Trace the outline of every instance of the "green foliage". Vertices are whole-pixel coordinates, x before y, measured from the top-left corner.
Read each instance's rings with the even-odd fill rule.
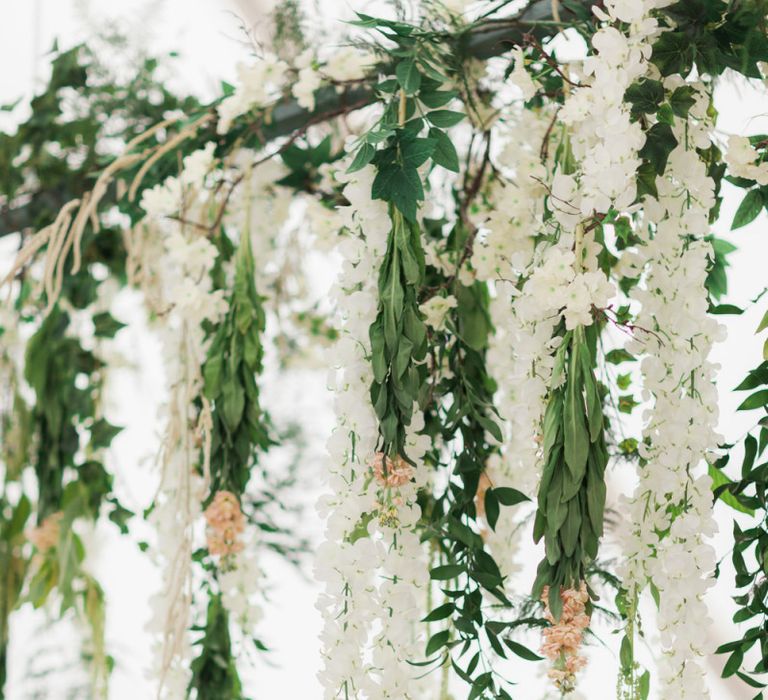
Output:
[[[731,228],[736,229],[745,226],[753,221],[768,202],[765,195],[768,194],[768,188],[757,188],[748,190],[741,202],[735,214]]]
[[[427,333],[418,309],[418,296],[424,277],[424,257],[419,226],[404,218],[400,211],[391,209],[392,226],[385,256],[381,266],[378,284],[379,292],[379,307],[376,319],[370,328],[371,356],[374,378],[371,390],[371,399],[378,418],[381,441],[380,450],[391,457],[401,456],[408,459],[405,450],[406,427],[410,425],[414,404],[418,401],[424,378],[423,369],[416,364],[425,358]]]
[[[245,700],[242,691],[240,679],[233,658],[229,627],[229,616],[221,600],[221,595],[210,593],[205,626],[202,630],[202,636],[196,643],[200,651],[191,664],[192,675],[189,690],[195,700]]]
[[[768,40],[765,27],[767,6],[764,0],[749,0],[737,3],[727,3],[723,0],[680,0],[662,10],[663,14],[670,18],[671,30],[662,32],[654,45],[652,59],[664,77],[678,72],[686,77],[695,65],[699,72],[715,76],[720,75],[727,67],[753,78],[761,78],[757,63],[768,60]]]
[[[25,361],[25,378],[35,393],[36,401],[33,411],[34,426],[38,436],[33,463],[38,485],[37,521],[62,508],[65,478],[69,469],[78,474],[88,492],[83,504],[89,517],[96,517],[101,502],[111,489],[111,479],[98,461],[79,458],[79,431],[89,431],[92,449],[106,448],[119,430],[102,419],[95,420],[94,392],[100,380],[97,376],[102,364],[92,353],[83,349],[77,339],[66,334],[69,321],[68,315],[56,306],[28,342]],[[78,385],[78,376],[85,376],[90,381],[84,386]]]
[[[157,74],[158,60],[145,56],[139,57],[129,79],[117,78],[86,45],[79,45],[65,51],[55,51],[51,62],[52,70],[50,79],[44,90],[31,100],[31,115],[19,125],[15,133],[0,133],[0,194],[6,199],[0,211],[0,235],[29,227],[36,231],[54,220],[61,206],[71,199],[79,198],[92,187],[94,176],[105,166],[103,143],[108,138],[113,147],[130,140],[164,118],[170,110],[182,110],[190,114],[200,107],[194,98],[179,98],[163,85]],[[115,190],[109,190],[104,201],[105,206],[115,202]],[[30,198],[28,203],[15,204],[22,195]],[[103,246],[103,240],[93,245]],[[153,175],[148,182],[154,184]]]
[[[534,541],[544,538],[546,555],[539,566],[533,592],[534,597],[540,596],[545,585],[550,587],[549,601],[554,617],[560,617],[560,588],[577,588],[585,578],[586,568],[597,555],[599,540],[603,532],[603,513],[605,501],[604,471],[608,460],[603,423],[602,402],[594,374],[597,329],[594,325],[566,332],[556,355],[552,383],[557,388],[552,391],[544,417],[543,434],[544,466],[539,490],[538,509],[534,526]]]
[[[269,421],[259,404],[259,390],[256,380],[262,369],[263,348],[261,336],[265,326],[265,315],[254,281],[254,263],[249,234],[245,233],[241,239],[235,259],[235,277],[228,313],[216,329],[203,369],[205,397],[211,402],[213,423],[211,454],[211,494],[221,490],[227,490],[239,495],[244,493],[258,451],[265,451],[271,443],[268,431]]]
[[[506,659],[510,653],[528,660],[539,658],[508,636],[517,624],[497,621],[482,603],[489,592],[499,607],[508,608],[512,605],[504,593],[502,573],[480,534],[483,517],[489,528],[495,528],[499,519],[504,516],[503,509],[528,500],[526,496],[512,488],[481,485],[487,461],[498,449],[502,436],[493,402],[494,383],[488,375],[485,362],[489,334],[493,332],[488,313],[489,298],[486,286],[480,282],[467,286],[429,266],[426,273],[429,295],[436,289],[445,289],[457,299],[457,306],[449,311],[444,331],[430,331],[431,363],[434,368],[447,366],[449,372],[442,378],[435,377],[422,402],[427,432],[436,444],[444,444],[448,450],[447,457],[436,450],[428,459],[436,465],[449,467],[450,481],[444,493],[434,499],[423,493],[424,537],[436,545],[440,563],[431,569],[430,578],[438,583],[446,601],[433,609],[424,620],[430,622],[446,620],[447,627],[431,635],[425,654],[435,664],[449,663],[456,675],[470,686],[469,696],[475,698],[508,698],[507,681],[488,669],[484,648],[488,644],[496,655]],[[449,248],[458,258],[466,248],[469,232],[458,223],[447,238]],[[432,222],[427,222],[425,233],[438,236],[442,233]]]

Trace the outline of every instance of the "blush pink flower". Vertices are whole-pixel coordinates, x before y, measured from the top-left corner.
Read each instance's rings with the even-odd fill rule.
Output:
[[[28,531],[27,536],[29,540],[37,549],[39,553],[44,554],[48,551],[56,546],[59,540],[60,532],[60,523],[63,517],[63,512],[56,512],[46,517],[40,525]]]
[[[208,549],[211,554],[227,558],[234,554],[243,550],[244,546],[237,536],[244,531],[245,521],[237,497],[229,491],[219,491],[215,495],[213,500],[204,513],[205,520],[208,526],[206,532]]]
[[[576,683],[575,674],[586,665],[587,660],[578,653],[582,642],[583,632],[589,626],[590,618],[585,611],[589,597],[586,589],[586,585],[583,581],[579,589],[561,589],[560,595],[563,605],[563,609],[560,619],[556,621],[548,606],[549,587],[545,587],[542,593],[542,600],[545,605],[544,617],[550,622],[550,626],[542,630],[543,643],[539,651],[553,662],[553,667],[548,671],[548,676],[563,694],[573,691]]]
[[[376,452],[369,462],[369,466],[373,469],[374,475],[377,481],[383,486],[389,488],[396,488],[404,485],[412,480],[414,472],[413,467],[399,455],[393,460],[391,459],[382,452]]]

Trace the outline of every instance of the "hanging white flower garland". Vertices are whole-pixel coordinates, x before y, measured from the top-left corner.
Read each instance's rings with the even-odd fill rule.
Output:
[[[391,226],[386,204],[370,200],[372,175],[370,167],[352,176],[343,193],[349,202],[346,225],[352,235],[340,239],[339,250],[344,258],[336,293],[342,333],[331,353],[334,368],[330,382],[336,393],[337,426],[328,443],[331,493],[322,499],[319,507],[326,520],[325,542],[318,551],[315,572],[326,588],[318,603],[325,620],[321,639],[324,667],[320,675],[326,697],[416,699],[413,667],[407,661],[419,657],[423,638],[414,632],[413,621],[421,615],[429,579],[426,558],[414,527],[420,515],[415,493],[425,482],[425,468],[390,464],[382,470],[382,456],[375,453],[379,427],[370,400],[370,386],[373,380],[368,329],[376,318],[378,263],[384,255]],[[408,455],[419,465],[430,439],[416,434],[421,428],[419,412],[415,413],[407,439]]]
[[[708,651],[706,629],[710,621],[702,595],[714,583],[715,553],[706,541],[716,530],[712,512],[711,481],[703,464],[720,442],[715,430],[718,418],[715,368],[707,358],[713,343],[723,338],[723,328],[707,314],[708,296],[705,284],[713,249],[703,236],[708,230],[708,215],[715,203],[714,184],[694,147],[708,147],[706,110],[709,102],[709,86],[697,83],[697,101],[687,122],[674,126],[679,146],[672,152],[663,178],[657,178],[659,200],[646,199],[641,236],[646,244],[637,251],[648,267],[645,282],[633,295],[642,306],[636,325],[643,329],[627,347],[631,352],[644,355],[641,366],[646,393],[654,399],[653,409],[648,412],[639,452],[645,463],[639,470],[639,483],[628,506],[630,526],[624,538],[626,560],[623,567],[624,584],[636,593],[650,580],[658,600],[658,622],[664,654],[661,682],[664,698],[708,698],[701,661]],[[667,89],[677,87],[679,81],[671,78],[664,82]]]

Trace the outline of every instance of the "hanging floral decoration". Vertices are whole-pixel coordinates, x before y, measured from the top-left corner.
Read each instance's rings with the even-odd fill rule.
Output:
[[[718,369],[709,354],[725,334],[718,316],[745,312],[725,296],[728,242],[714,236],[724,181],[746,190],[732,227],[747,225],[768,205],[768,138],[718,134],[714,90],[735,72],[757,84],[768,60],[764,2],[609,0],[600,4],[538,0],[515,12],[506,2],[430,3],[383,18],[357,14],[343,47],[328,48],[292,2],[275,10],[273,43],[238,68],[238,81],[207,107],[162,92],[165,110],[150,110],[151,99],[125,108],[118,148],[106,167],[96,153],[101,131],[87,132],[87,163],[57,188],[48,180],[34,119],[56,123],[62,86],[76,89],[96,111],[115,98],[92,87],[78,49],[58,56],[47,93],[33,103],[34,117],[0,142],[26,177],[2,170],[2,233],[18,236],[18,253],[3,282],[11,302],[0,318],[2,472],[0,558],[6,576],[0,608],[0,688],[14,609],[28,602],[88,619],[87,648],[95,691],[106,697],[110,662],[105,644],[105,595],[89,569],[85,543],[92,525],[107,516],[128,537],[135,514],[119,498],[107,455],[118,433],[102,395],[116,360],[113,337],[126,325],[112,316],[112,303],[126,286],[141,300],[141,321],[159,343],[165,394],[159,413],[155,496],[141,508],[154,534],[143,547],[162,573],[152,604],[153,672],[158,698],[243,698],[253,651],[266,651],[260,619],[268,614],[269,556],[304,557],[297,532],[274,521],[273,506],[296,483],[279,477],[275,454],[299,440],[271,417],[278,393],[264,388],[308,361],[323,363],[335,418],[322,461],[325,477],[317,507],[325,526],[313,560],[322,622],[319,682],[327,699],[519,698],[507,660],[516,656],[564,697],[576,690],[589,665],[590,639],[618,632],[617,698],[709,698],[705,660],[727,653],[723,675],[762,690],[766,671],[766,464],[760,464],[768,439],[762,420],[734,445],[718,434]],[[736,573],[735,622],[754,621],[743,637],[713,649],[701,629],[723,611],[709,609],[705,597],[718,578],[714,508],[737,510],[732,557]],[[735,390],[751,392],[739,409],[762,410],[768,403],[765,360]],[[330,288],[317,293],[318,268],[336,270]],[[56,133],[63,149],[72,147],[73,121]],[[740,476],[727,468],[737,450],[744,452]],[[641,639],[652,642],[655,659],[639,653]],[[521,552],[536,547],[536,571]]]

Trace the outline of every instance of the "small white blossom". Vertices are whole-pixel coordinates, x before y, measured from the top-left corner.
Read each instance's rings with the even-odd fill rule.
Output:
[[[425,323],[436,330],[440,330],[444,326],[446,317],[450,309],[457,307],[457,299],[453,296],[448,296],[444,297],[436,295],[420,305],[419,309],[425,316]]]

